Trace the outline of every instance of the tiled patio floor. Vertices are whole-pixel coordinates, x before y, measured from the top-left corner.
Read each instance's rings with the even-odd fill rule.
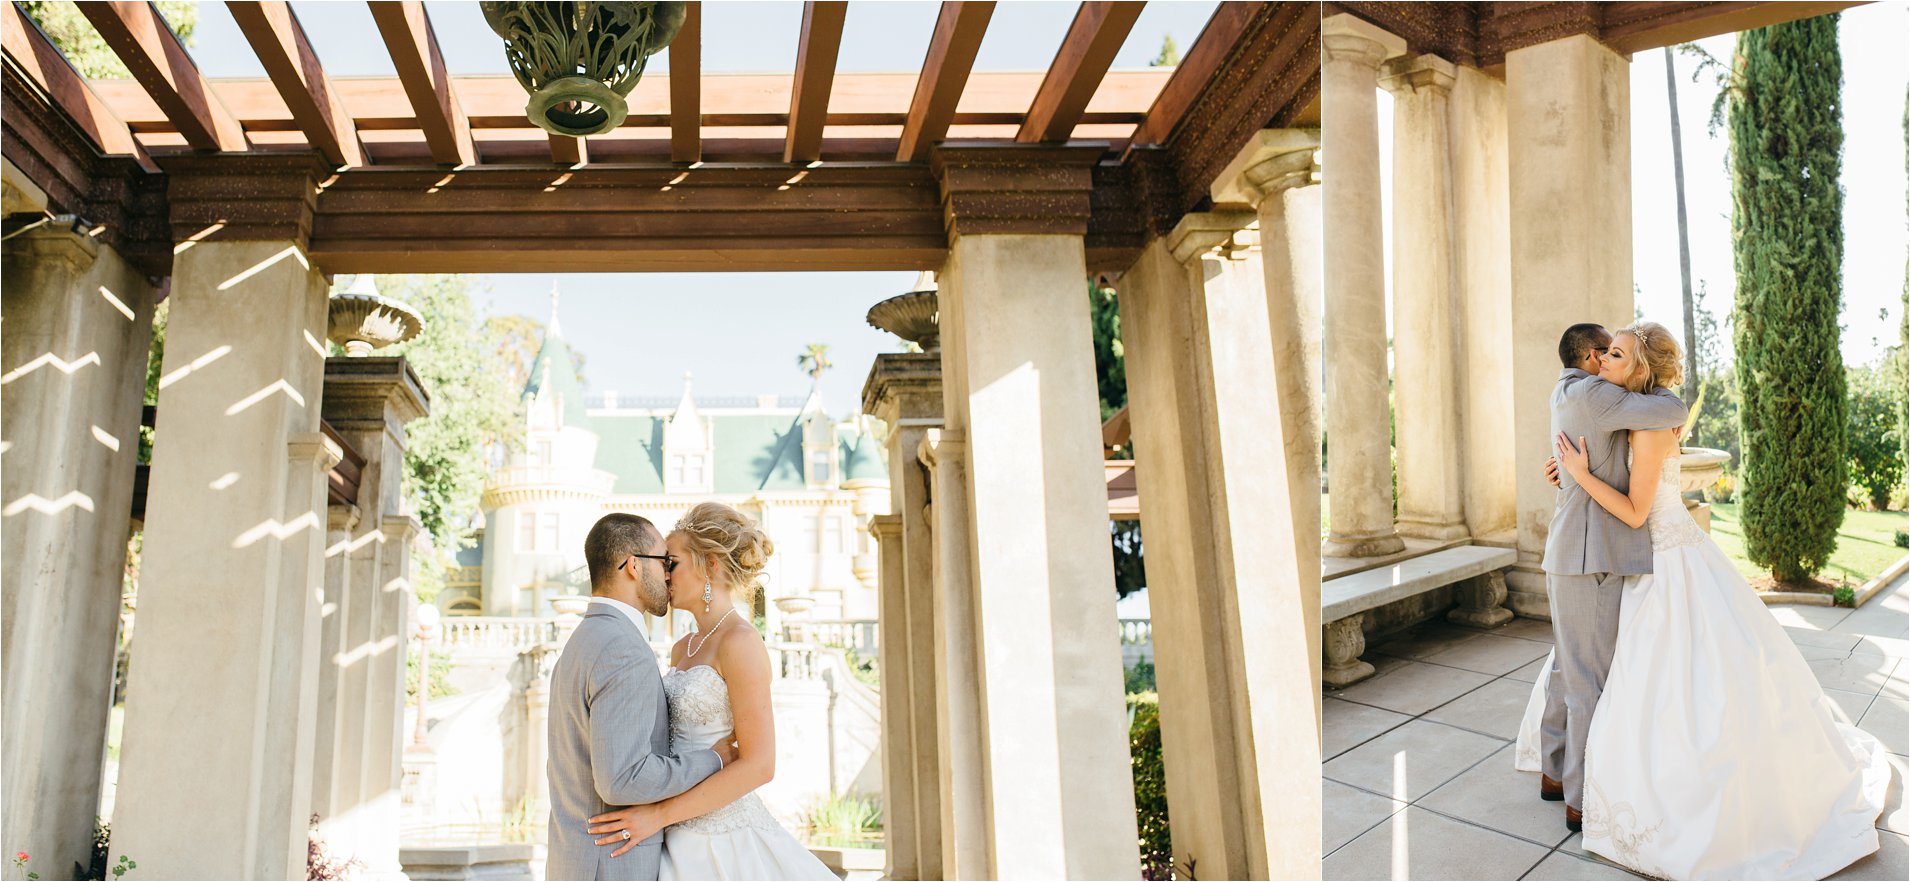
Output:
[[[1639,878],[1583,850],[1563,824],[1561,804],[1540,801],[1536,773],[1515,772],[1510,755],[1527,696],[1551,641],[1550,624],[1522,618],[1501,629],[1485,633],[1434,623],[1368,652],[1378,676],[1328,695],[1324,703],[1325,879],[1620,880]],[[1910,813],[1903,808],[1910,698],[1910,594],[1901,578],[1860,610],[1788,606],[1771,608],[1848,718],[1883,740],[1896,768],[1886,809],[1878,822],[1881,849],[1832,879],[1910,879]]]

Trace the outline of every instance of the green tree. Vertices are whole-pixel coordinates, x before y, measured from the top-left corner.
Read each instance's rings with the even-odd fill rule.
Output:
[[[127,78],[131,74],[71,0],[25,0],[20,6],[83,76],[93,79]],[[162,0],[157,5],[163,18],[185,46],[192,47],[199,4],[190,0]]]
[[[1901,453],[1902,429],[1897,412],[1903,399],[1903,386],[1895,383],[1887,360],[1875,367],[1854,369],[1849,372],[1848,426],[1847,430],[1848,456],[1854,495],[1875,510],[1887,510],[1894,491],[1901,485],[1905,472],[1905,461]]]
[[[500,357],[498,339],[477,319],[471,296],[475,278],[467,275],[381,276],[380,292],[413,305],[423,316],[423,331],[417,338],[378,354],[405,356],[430,397],[430,414],[406,426],[405,489],[408,505],[432,540],[436,559],[418,560],[413,576],[421,600],[434,597],[457,551],[470,543],[470,514],[475,511],[489,470],[486,447],[505,441],[516,420],[518,388],[509,387]]]
[[[1848,480],[1846,450],[1846,378],[1839,348],[1842,240],[1840,57],[1836,13],[1742,32],[1737,39],[1737,75],[1728,88],[1729,159],[1733,184],[1733,232],[1737,290],[1734,337],[1738,380],[1743,396],[1741,430],[1744,452],[1741,513],[1748,557],[1782,581],[1802,580],[1821,569],[1834,549],[1844,514]]]
[[[545,323],[528,316],[513,314],[489,317],[484,321],[485,330],[496,342],[495,350],[505,373],[506,384],[512,391],[521,391],[529,380],[530,371],[542,344],[546,331]],[[580,384],[585,383],[584,368],[586,361],[584,354],[575,349],[570,349],[572,366]]]
[[[1176,42],[1170,33],[1164,34],[1161,48],[1156,57],[1149,62],[1150,66],[1166,66],[1171,67],[1180,65],[1181,55]]]
[[[1741,402],[1734,365],[1725,362],[1722,353],[1722,336],[1717,316],[1705,307],[1708,291],[1704,281],[1700,280],[1694,296],[1695,333],[1686,345],[1694,351],[1700,374],[1686,380],[1698,393],[1697,414],[1688,441],[1690,445],[1722,449],[1732,456],[1725,468],[1733,474],[1742,456],[1739,431],[1739,413]]]
[[[1091,328],[1101,416],[1104,423],[1127,404],[1123,347],[1120,337],[1120,321],[1116,290],[1090,282],[1088,286]],[[1146,583],[1142,557],[1141,525],[1138,520],[1109,520],[1117,597],[1124,597],[1144,587]],[[1120,456],[1132,457],[1131,442]]]

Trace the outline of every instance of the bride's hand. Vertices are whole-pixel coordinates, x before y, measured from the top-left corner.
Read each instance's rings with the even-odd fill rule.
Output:
[[[1559,465],[1576,479],[1582,479],[1589,471],[1589,459],[1585,442],[1582,436],[1576,445],[1567,434],[1560,432],[1555,437],[1555,446]]]
[[[619,848],[612,853],[612,857],[621,856],[646,839],[660,831],[666,825],[661,804],[633,806],[592,817],[588,820],[588,832],[599,835],[595,842],[599,845],[619,844]]]

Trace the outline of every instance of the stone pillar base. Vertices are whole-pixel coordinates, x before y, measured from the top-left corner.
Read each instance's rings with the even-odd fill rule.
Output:
[[[1550,621],[1549,592],[1544,572],[1532,566],[1518,565],[1503,572],[1508,591],[1505,605],[1519,616]]]
[[[1344,536],[1330,536],[1323,547],[1322,554],[1327,557],[1347,557],[1351,558],[1378,557],[1405,551],[1405,543],[1399,535],[1391,533],[1377,535],[1352,537]]]
[[[1373,666],[1358,657],[1365,651],[1365,640],[1362,628],[1364,613],[1325,623],[1323,641],[1325,661],[1322,682],[1329,688],[1343,688],[1373,676],[1377,672]]]
[[[1447,541],[1470,538],[1471,534],[1467,526],[1461,522],[1441,523],[1403,519],[1396,524],[1399,536],[1437,541]]]
[[[1461,606],[1447,614],[1448,621],[1459,625],[1482,629],[1496,628],[1511,622],[1515,613],[1501,605],[1507,600],[1507,589],[1503,574],[1495,571],[1465,581],[1454,587]]]

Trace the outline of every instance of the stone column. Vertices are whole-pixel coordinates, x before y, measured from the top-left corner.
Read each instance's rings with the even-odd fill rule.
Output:
[[[1515,456],[1511,464],[1517,484],[1519,562],[1508,576],[1511,607],[1522,614],[1546,615],[1547,603],[1543,575],[1539,568],[1556,492],[1542,477],[1541,464],[1551,454],[1549,397],[1561,369],[1555,344],[1568,324],[1588,320],[1616,328],[1631,321],[1633,304],[1632,280],[1628,61],[1589,36],[1579,35],[1508,52],[1506,86],[1509,174]]]
[[[917,812],[916,778],[912,755],[917,748],[911,715],[914,689],[907,655],[922,648],[907,644],[909,627],[902,541],[902,514],[891,514],[872,517],[869,529],[877,544],[878,584],[879,665],[881,673],[881,749],[885,851],[885,878],[900,880],[922,880],[917,827],[934,816],[924,817]]]
[[[315,732],[319,735],[314,748],[312,812],[320,817],[320,836],[328,843],[340,841],[341,832],[333,822],[339,805],[356,794],[339,788],[336,773],[345,752],[358,750],[358,742],[344,739],[344,721],[358,717],[355,709],[341,702],[347,651],[345,621],[349,613],[351,568],[350,563],[351,533],[362,515],[356,505],[331,504],[328,508],[324,594],[322,603]]]
[[[1512,341],[1510,255],[1507,185],[1505,83],[1472,67],[1458,67],[1450,100],[1451,116],[1455,276],[1458,281],[1460,339],[1468,341]],[[1459,346],[1460,405],[1466,525],[1474,543],[1510,547],[1516,543],[1516,498],[1514,470],[1506,466],[1514,460],[1513,347],[1509,344]]]
[[[1453,251],[1452,157],[1448,100],[1454,81],[1455,65],[1430,54],[1392,59],[1381,82],[1394,95],[1393,200],[1393,278],[1395,446],[1398,466],[1398,529],[1403,535],[1434,540],[1466,538],[1461,452],[1468,440],[1461,430],[1458,365],[1459,352],[1466,344],[1458,333]]]
[[[983,714],[986,791],[993,866],[990,873],[1062,878],[1131,878],[1139,872],[1105,486],[1087,296],[1084,246],[1092,168],[1102,148],[1016,146],[937,149],[932,164],[941,184],[951,249],[940,299],[944,379],[949,379],[946,425],[967,435],[967,480]]]
[[[11,237],[4,245],[5,294],[0,306],[0,519],[3,540],[4,702],[4,837],[9,849],[27,851],[42,874],[52,878],[90,860],[94,816],[98,813],[112,688],[154,299],[153,286],[110,247],[69,229],[43,228]],[[6,177],[9,190],[33,185],[10,170]]]
[[[888,829],[890,878],[943,879],[944,875],[942,824],[945,805],[940,774],[941,758],[937,732],[934,574],[933,535],[926,508],[931,504],[930,475],[917,454],[926,433],[944,423],[940,352],[932,348],[928,353],[879,354],[864,388],[863,410],[889,425],[887,445],[892,515],[874,521],[885,533],[881,554],[883,709],[884,718],[885,808],[906,827]],[[906,791],[895,789],[902,779],[908,782]]]
[[[156,438],[146,523],[138,622],[130,668],[113,851],[135,856],[150,878],[295,878],[304,871],[308,801],[266,807],[277,780],[311,779],[311,752],[286,745],[284,740],[314,727],[314,719],[278,715],[315,713],[315,704],[282,696],[292,683],[316,682],[316,606],[307,602],[320,580],[326,519],[324,496],[301,491],[324,476],[316,455],[323,374],[327,284],[295,241],[203,241],[181,250],[174,259],[169,329],[158,407],[163,427]],[[300,658],[275,657],[275,647],[305,641]],[[294,768],[267,767],[268,759],[291,755]]]
[[[1324,331],[1328,485],[1330,493],[1330,532],[1325,554],[1346,557],[1381,556],[1405,548],[1394,528],[1388,392],[1384,270],[1377,126],[1377,70],[1383,60],[1404,53],[1404,41],[1346,13],[1323,19],[1321,90],[1326,113],[1322,130],[1324,249],[1326,267]]]
[[[1283,443],[1289,430],[1282,418],[1299,401],[1266,395],[1267,387],[1287,388],[1270,331],[1274,324],[1251,210],[1188,214],[1169,235],[1150,244],[1122,280],[1121,303],[1143,520],[1149,537],[1148,580],[1153,609],[1169,808],[1176,818],[1174,859],[1221,878],[1290,878],[1318,872],[1320,821],[1318,803],[1284,798],[1318,775],[1319,746],[1315,667],[1319,581],[1317,513],[1308,525],[1295,524],[1289,484],[1293,457],[1267,458],[1268,443]],[[1284,241],[1270,247],[1286,264]]]
[[[931,533],[933,566],[932,583],[933,660],[939,675],[934,682],[934,739],[938,761],[935,783],[943,796],[939,820],[943,879],[975,880],[999,877],[991,868],[993,850],[989,832],[978,650],[977,611],[973,589],[973,567],[964,440],[941,429],[925,430],[916,454],[929,475],[931,505],[926,514]],[[944,306],[941,327],[949,327],[949,313]],[[941,283],[943,292],[950,290],[946,277]]]
[[[404,653],[410,638],[409,620],[415,601],[409,586],[409,544],[417,528],[405,511],[402,488],[406,424],[428,412],[428,399],[417,376],[401,357],[329,358],[322,414],[363,461],[356,506],[364,515],[356,525],[355,553],[342,623],[344,639],[338,659],[339,702],[351,716],[339,722],[341,759],[334,764],[334,790],[351,795],[334,800],[328,843],[337,854],[355,857],[374,875],[389,876],[398,873],[397,837],[401,799]]]

